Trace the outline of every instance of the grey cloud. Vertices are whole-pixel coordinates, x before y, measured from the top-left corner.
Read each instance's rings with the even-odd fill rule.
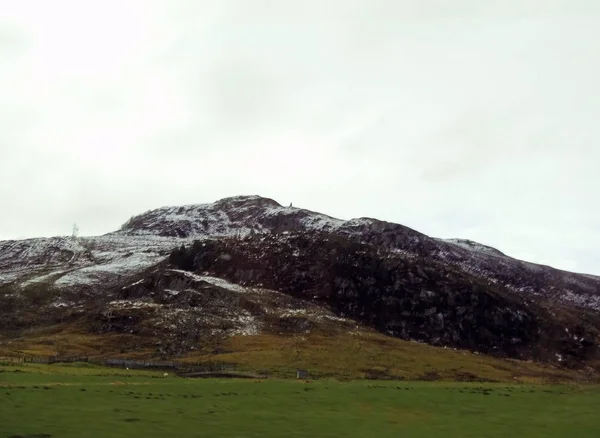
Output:
[[[27,2],[13,2],[0,23],[0,180],[0,238],[68,233],[76,221],[85,235],[111,231],[132,215],[158,206],[205,202],[236,194],[256,193],[344,218],[370,216],[401,223],[434,236],[471,238],[519,257],[600,274],[600,266],[594,254],[599,238],[600,208],[595,201],[600,184],[597,170],[599,130],[596,120],[600,107],[599,68],[595,45],[600,37],[600,3],[593,1],[508,1],[504,2],[395,0],[267,1],[250,0],[106,1],[89,12],[74,0],[58,0],[35,16],[29,13]],[[112,32],[99,38],[109,24]]]
[[[25,51],[31,46],[31,41],[24,32],[19,29],[1,22],[0,20],[0,60],[8,58],[13,56],[22,54]]]
[[[207,93],[211,106],[217,113],[221,123],[228,124],[235,126],[260,123],[264,117],[277,113],[282,110],[278,97],[281,92],[278,78],[272,76],[259,65],[254,65],[250,62],[243,62],[238,61],[223,64],[218,66],[212,71],[207,79]]]

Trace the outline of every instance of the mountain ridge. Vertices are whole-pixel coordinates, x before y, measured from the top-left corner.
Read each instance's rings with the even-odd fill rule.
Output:
[[[470,273],[484,276],[493,282],[500,282],[517,291],[528,293],[540,293],[558,296],[563,291],[562,299],[588,307],[600,310],[600,277],[587,274],[578,274],[512,258],[494,248],[465,239],[439,239],[430,237],[411,228],[402,225],[370,218],[359,218],[343,220],[308,210],[294,207],[285,207],[271,199],[252,195],[225,198],[214,203],[155,209],[133,218],[116,233],[127,235],[155,235],[158,229],[158,235],[185,238],[234,235],[242,237],[251,233],[279,233],[306,230],[336,232],[346,235],[361,235],[366,241],[386,245],[389,249],[431,256],[443,263],[457,264]],[[536,280],[519,285],[510,283],[511,277],[521,278],[532,275]],[[555,285],[540,287],[537,283],[545,281],[543,277],[551,277]],[[247,218],[240,227],[235,221],[240,217]],[[205,222],[202,226],[198,226],[198,218]]]
[[[366,242],[381,245],[390,250],[414,256],[429,257],[439,262],[456,265],[467,272],[481,276],[494,283],[504,285],[519,293],[543,295],[584,307],[600,310],[600,277],[587,274],[578,274],[511,258],[494,248],[464,239],[441,239],[433,238],[405,226],[371,218],[355,218],[346,221],[296,207],[284,207],[272,199],[253,195],[225,198],[209,204],[192,204],[185,206],[154,209],[133,217],[118,230],[101,236],[75,239],[63,237],[0,241],[0,285],[19,279],[18,265],[32,267],[33,271],[43,270],[55,258],[57,263],[89,270],[93,266],[102,266],[113,259],[118,263],[122,256],[133,251],[140,264],[149,266],[175,246],[196,239],[231,237],[242,237],[252,234],[276,234],[297,231],[322,231],[357,237]],[[94,256],[95,248],[106,248]]]
[[[28,327],[38,327],[42,331],[59,324],[74,324],[86,333],[119,333],[134,336],[134,350],[149,341],[160,355],[174,357],[198,348],[205,341],[238,336],[256,336],[262,332],[294,337],[304,332],[349,333],[354,325],[404,339],[457,347],[513,358],[541,360],[559,365],[580,366],[595,361],[600,327],[600,277],[575,274],[510,258],[496,249],[464,239],[436,239],[399,224],[368,218],[342,220],[254,195],[225,198],[212,203],[158,208],[132,217],[118,230],[98,237],[60,237],[0,242],[0,312],[5,319],[0,333],[26,337]]]

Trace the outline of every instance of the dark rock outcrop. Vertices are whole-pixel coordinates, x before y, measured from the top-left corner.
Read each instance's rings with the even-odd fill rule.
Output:
[[[426,342],[434,345],[458,347],[495,355],[575,364],[595,357],[597,353],[598,319],[593,315],[586,321],[556,306],[549,309],[536,299],[524,300],[504,287],[481,279],[454,267],[436,262],[424,257],[409,257],[384,251],[378,246],[328,233],[293,233],[277,236],[257,236],[244,239],[227,239],[198,243],[188,251],[185,263],[197,272],[206,272],[239,284],[269,287],[296,297],[321,303],[328,306],[339,316],[352,318],[392,336]]]

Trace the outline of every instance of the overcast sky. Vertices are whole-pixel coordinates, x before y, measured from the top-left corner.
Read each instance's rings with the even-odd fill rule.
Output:
[[[75,221],[85,236],[113,231],[132,215],[160,206],[211,202],[230,195],[257,194],[343,218],[368,216],[401,223],[433,236],[467,238],[489,244],[513,256],[570,270],[600,275],[600,1],[552,0],[290,0],[161,0],[0,0],[0,239],[69,234]]]

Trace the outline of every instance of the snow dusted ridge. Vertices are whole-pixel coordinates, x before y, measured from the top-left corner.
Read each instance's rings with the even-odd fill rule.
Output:
[[[292,207],[284,207],[272,200],[255,196],[243,196],[223,199],[212,204],[190,205],[178,207],[165,207],[150,211],[129,220],[115,235],[156,235],[185,238],[246,236],[253,233],[261,234],[296,229],[304,229],[326,231],[332,231],[343,225],[344,221],[321,214]]]
[[[136,237],[136,236],[127,237],[108,235],[95,237],[75,238],[66,237],[31,239],[19,241],[8,241],[0,242],[0,285],[16,282],[22,286],[29,286],[42,283],[63,288],[74,286],[87,286],[102,285],[105,280],[111,280],[122,276],[135,274],[164,260],[175,245],[180,244],[179,239],[172,239],[153,236]]]
[[[600,311],[600,277],[570,273],[513,259],[493,248],[464,239],[435,239],[403,226],[365,217],[346,221],[295,207],[282,206],[273,200],[256,196],[237,196],[206,204],[159,208],[131,218],[120,230],[103,236],[79,238],[60,237],[0,242],[0,285],[15,284],[22,286],[42,284],[63,289],[84,286],[95,289],[128,276],[134,276],[165,260],[172,249],[196,239],[209,239],[229,237],[242,237],[258,234],[284,235],[291,232],[332,232],[339,236],[351,237],[376,245],[383,251],[400,254],[413,261],[424,257],[445,265],[453,265],[471,274],[521,294],[547,297],[557,301]]]

